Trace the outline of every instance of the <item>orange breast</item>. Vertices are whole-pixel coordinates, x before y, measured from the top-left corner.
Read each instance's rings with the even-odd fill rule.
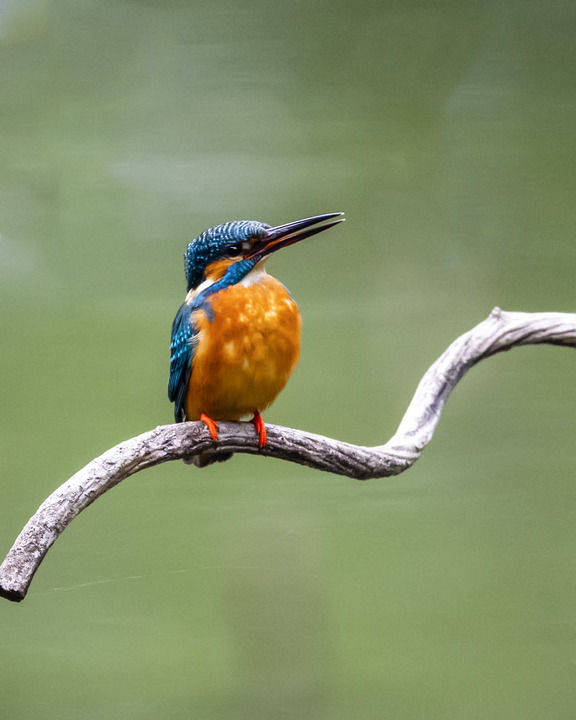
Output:
[[[299,358],[301,319],[296,304],[282,284],[269,275],[264,275],[262,280],[249,286],[236,284],[214,294],[210,299],[215,318],[210,322],[204,311],[196,311],[193,319],[199,331],[199,340],[192,366],[192,372],[186,403],[186,413],[189,420],[198,419],[203,412],[216,420],[236,420],[257,410],[261,411],[270,405],[286,383]]]

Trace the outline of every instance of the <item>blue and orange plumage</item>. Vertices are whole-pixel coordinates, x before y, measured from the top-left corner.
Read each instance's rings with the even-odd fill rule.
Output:
[[[331,213],[273,228],[259,221],[237,221],[210,228],[189,244],[185,257],[188,293],[174,320],[172,331],[170,373],[168,395],[174,406],[175,421],[203,420],[216,441],[218,420],[236,420],[253,413],[261,447],[266,441],[266,430],[259,413],[270,405],[285,385],[299,358],[301,318],[296,303],[282,284],[266,272],[264,265],[266,257],[275,251],[343,221],[340,213]]]

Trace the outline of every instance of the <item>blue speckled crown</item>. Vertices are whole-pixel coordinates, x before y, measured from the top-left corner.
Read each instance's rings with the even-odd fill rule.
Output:
[[[254,220],[242,220],[229,222],[208,229],[203,232],[188,245],[185,255],[185,268],[188,290],[195,288],[202,282],[206,267],[219,258],[225,256],[226,247],[231,243],[243,242],[252,237],[258,237],[271,226]]]

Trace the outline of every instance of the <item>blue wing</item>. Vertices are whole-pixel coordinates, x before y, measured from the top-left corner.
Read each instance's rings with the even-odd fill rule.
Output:
[[[180,307],[173,322],[170,348],[171,353],[170,362],[170,372],[168,388],[168,397],[174,404],[174,416],[177,423],[185,420],[185,401],[191,373],[191,365],[198,340],[197,331],[192,321],[193,304],[185,304]]]

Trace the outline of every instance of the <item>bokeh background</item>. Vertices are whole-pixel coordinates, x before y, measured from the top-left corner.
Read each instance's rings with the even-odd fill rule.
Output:
[[[575,312],[576,6],[570,0],[368,1],[1,0],[0,7],[0,300],[1,304],[0,545],[2,555],[38,503],[77,469],[111,445],[172,419],[166,392],[170,324],[184,293],[182,257],[186,243],[207,226],[239,217],[279,223],[322,212],[346,210],[346,225],[280,254],[269,265],[299,300],[304,320],[302,363],[266,419],[359,443],[381,444],[393,433],[423,372],[456,336],[483,319],[495,304],[513,310]],[[360,483],[284,463],[244,456],[202,471],[175,462],[127,480],[79,517],[50,552],[22,605],[0,601],[0,718],[14,720],[98,718],[394,720],[575,718],[576,712],[575,420],[576,402],[574,352],[566,349],[529,346],[474,367],[450,400],[434,440],[414,469],[395,479]]]

